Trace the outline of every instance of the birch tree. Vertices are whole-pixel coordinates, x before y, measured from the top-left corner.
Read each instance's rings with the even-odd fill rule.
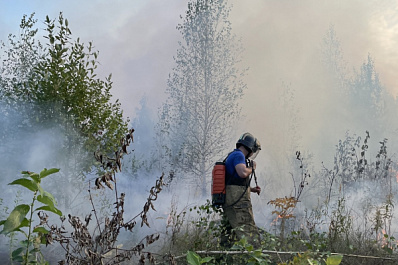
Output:
[[[225,150],[228,146],[232,129],[240,114],[239,100],[242,96],[246,86],[242,80],[246,70],[238,67],[242,50],[241,43],[232,32],[231,24],[228,19],[231,9],[227,2],[222,0],[197,0],[188,2],[188,8],[181,22],[177,27],[182,36],[175,58],[176,65],[169,76],[166,90],[168,98],[160,112],[161,120],[158,131],[162,131],[162,136],[167,135],[168,143],[166,152],[168,159],[167,163],[175,170],[193,181],[201,191],[202,195],[206,195],[212,167],[215,161],[223,156]]]

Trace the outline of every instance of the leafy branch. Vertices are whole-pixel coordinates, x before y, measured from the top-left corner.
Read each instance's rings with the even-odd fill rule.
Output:
[[[3,229],[0,233],[6,235],[13,232],[21,232],[27,239],[22,241],[22,247],[19,248],[13,251],[11,257],[13,261],[21,262],[23,264],[34,264],[43,259],[40,249],[40,244],[45,244],[47,236],[49,232],[43,225],[44,223],[41,221],[39,225],[32,227],[33,219],[33,213],[38,212],[39,219],[41,220],[48,218],[47,214],[44,212],[52,212],[61,216],[62,212],[56,207],[57,204],[52,194],[46,191],[44,191],[40,184],[42,179],[52,174],[59,172],[59,169],[54,168],[50,169],[45,169],[40,172],[40,174],[28,171],[22,171],[23,177],[13,181],[8,185],[19,185],[33,192],[33,196],[31,204],[20,204],[15,207],[6,220],[0,221],[0,225],[3,225]],[[35,204],[37,201],[45,205],[35,209]],[[30,212],[29,219],[25,216]]]

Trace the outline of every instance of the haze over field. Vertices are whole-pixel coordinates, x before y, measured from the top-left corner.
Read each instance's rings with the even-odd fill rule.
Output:
[[[334,28],[342,50],[348,76],[352,76],[367,61],[369,53],[373,59],[375,67],[385,91],[395,98],[398,94],[398,84],[395,76],[398,70],[398,2],[393,0],[379,1],[363,1],[359,0],[337,1],[302,0],[298,1],[262,0],[239,1],[233,0],[231,15],[232,28],[245,49],[240,67],[249,69],[244,79],[248,87],[242,102],[244,128],[238,129],[234,137],[245,131],[251,132],[261,140],[263,150],[257,159],[263,183],[290,181],[289,172],[283,172],[284,164],[274,155],[282,149],[291,150],[285,144],[291,143],[304,152],[313,153],[313,165],[319,169],[323,160],[327,166],[332,164],[335,145],[345,137],[346,130],[362,137],[368,129],[372,138],[373,124],[352,125],[353,113],[340,107],[340,99],[335,94],[336,88],[331,85],[322,65],[322,41],[331,26]],[[144,0],[126,1],[79,1],[73,0],[62,2],[46,1],[1,1],[0,6],[0,40],[6,40],[8,33],[18,33],[18,26],[23,15],[35,12],[39,27],[44,27],[42,22],[47,14],[54,20],[61,11],[68,20],[74,38],[80,37],[85,44],[92,40],[99,53],[100,68],[98,72],[104,76],[112,73],[114,83],[112,93],[121,103],[126,116],[134,118],[144,97],[155,121],[157,109],[164,102],[167,77],[174,65],[173,59],[181,37],[176,28],[187,7],[185,1],[170,0],[166,1]],[[396,128],[386,128],[385,132],[391,146],[397,146]],[[274,195],[283,196],[286,192],[281,188],[280,194],[274,194],[266,188],[261,201],[268,202]],[[136,130],[137,140],[149,141],[144,137],[152,133]],[[278,167],[283,178],[278,178],[275,172],[269,172],[270,168],[275,169],[275,163],[282,163]],[[374,148],[378,148],[377,144],[380,139],[375,138]],[[284,95],[287,108],[282,107]],[[232,141],[227,150],[235,145]]]

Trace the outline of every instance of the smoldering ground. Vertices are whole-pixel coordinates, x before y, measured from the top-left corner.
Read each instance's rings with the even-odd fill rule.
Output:
[[[53,194],[58,203],[57,207],[62,211],[64,216],[72,215],[77,216],[83,220],[91,213],[90,231],[94,231],[98,223],[93,214],[92,202],[95,206],[95,210],[98,217],[98,221],[102,226],[105,217],[110,217],[115,210],[114,204],[116,196],[115,191],[108,188],[96,189],[94,182],[98,176],[93,173],[87,173],[83,179],[81,175],[74,175],[72,170],[64,170],[61,166],[69,164],[59,160],[68,159],[59,154],[59,148],[64,145],[64,134],[55,126],[49,126],[45,129],[35,128],[29,131],[23,125],[24,117],[17,112],[8,111],[2,117],[2,138],[0,144],[1,153],[6,154],[0,162],[0,166],[4,169],[0,185],[4,187],[1,196],[1,220],[5,219],[15,206],[22,203],[29,204],[34,194],[20,186],[12,186],[6,185],[14,180],[21,177],[21,172],[26,170],[39,173],[43,168],[60,168],[60,172],[45,178],[42,182],[43,189]],[[125,222],[135,219],[137,223],[136,227],[132,232],[122,231],[118,239],[118,244],[126,247],[138,244],[145,236],[155,233],[160,233],[162,242],[168,237],[166,231],[173,206],[176,211],[181,211],[185,208],[198,204],[200,200],[194,194],[194,188],[181,185],[176,186],[172,183],[165,187],[153,204],[156,211],[150,210],[148,214],[148,222],[150,226],[142,225],[139,214],[143,209],[152,188],[163,172],[155,170],[149,172],[144,169],[136,171],[132,174],[128,173],[128,159],[122,161],[122,173],[117,173],[112,187],[117,188],[118,195],[125,192],[124,217]],[[9,260],[9,254],[16,246],[18,240],[22,239],[17,233],[11,242],[11,237],[1,236],[0,247],[4,262]],[[63,258],[64,251],[55,243],[47,247],[43,247],[43,252],[48,261],[55,262]],[[55,214],[49,213],[49,224],[61,225],[60,217]],[[145,155],[145,152],[141,153],[139,144],[138,150],[134,150],[134,142],[128,151],[131,155],[138,151],[137,155],[141,157]],[[37,225],[39,221],[36,215],[33,215],[33,225]],[[72,232],[71,228],[65,220],[66,231]],[[78,148],[70,151],[73,153],[82,151]],[[91,200],[88,192],[90,188]],[[167,174],[164,179],[167,183]],[[140,141],[138,136],[136,141]],[[67,175],[65,171],[72,175]]]
[[[58,166],[57,162],[53,160],[54,154],[63,138],[61,131],[48,129],[31,132],[16,129],[13,133],[4,137],[1,143],[2,151],[7,154],[7,159],[1,162],[2,168],[7,169],[1,184],[5,188],[2,194],[3,204],[11,209],[16,204],[14,200],[30,202],[31,196],[27,193],[17,194],[19,188],[5,185],[20,176],[20,171],[27,170],[38,172],[45,167],[49,168]],[[154,203],[155,211],[151,211],[148,216],[148,220],[151,227],[141,227],[139,217],[137,227],[132,233],[126,231],[121,234],[118,242],[125,246],[133,245],[149,234],[159,233],[161,238],[154,248],[161,249],[169,236],[167,232],[172,212],[179,214],[194,206],[204,204],[207,198],[201,198],[197,193],[197,187],[190,182],[173,182],[160,193],[158,198]],[[257,173],[258,181],[263,190],[261,195],[252,194],[252,199],[256,224],[260,227],[275,234],[279,233],[279,224],[277,216],[271,213],[274,209],[267,203],[276,197],[290,196],[294,194],[294,184],[292,174],[296,182],[302,172],[298,162],[287,168],[273,167],[269,156],[264,152],[258,156],[259,166]],[[87,191],[91,180],[92,194],[98,213],[103,216],[111,214],[113,210],[115,196],[113,190],[95,190],[93,183],[96,176],[88,174],[86,179],[82,181],[79,189],[70,181],[69,186],[59,185],[62,175],[50,176],[43,181],[43,187],[55,195],[64,214],[70,213],[85,218],[92,210]],[[346,210],[353,220],[364,220],[374,214],[377,207],[381,207],[385,201],[385,187],[380,182],[364,181],[359,180],[347,186],[346,195]],[[151,188],[162,172],[142,169],[132,175],[121,173],[116,175],[118,191],[126,194],[125,209],[125,220],[129,220],[138,214],[142,209]],[[294,214],[298,217],[290,223],[292,229],[302,228],[307,218],[306,214],[320,205],[325,198],[324,190],[320,188],[321,172],[313,171],[309,165],[312,161],[309,157],[305,168],[313,175],[304,189],[303,195]],[[137,138],[130,148],[131,154],[136,154],[140,157],[145,157],[145,145],[140,148],[139,141],[145,135],[150,133],[145,131],[145,126],[137,122]],[[60,260],[63,256],[63,250],[50,246],[43,250],[49,260]],[[2,250],[6,259],[9,255],[8,238],[2,237]],[[14,121],[21,122],[21,118],[16,114],[9,116],[10,121],[4,120],[3,124],[9,126]],[[318,228],[327,230],[327,215],[322,219],[316,220],[324,224]],[[286,174],[289,182],[283,180],[275,181],[278,174]],[[186,217],[185,221],[193,220],[198,217],[193,213]],[[58,216],[54,215],[50,219],[55,223],[59,222]],[[330,205],[336,204],[337,193],[333,195],[333,200]],[[374,153],[369,156],[369,164],[374,159]],[[122,165],[128,167],[128,160],[124,160]],[[372,142],[371,144],[377,151],[377,143]],[[391,183],[391,187],[395,190],[397,183]],[[363,223],[359,222],[355,225],[364,227]],[[73,203],[65,205],[65,200]],[[54,161],[54,164],[49,165],[49,161]],[[390,229],[395,230],[394,223]],[[2,219],[6,215],[2,211]],[[94,227],[96,221],[92,220]]]
[[[41,172],[44,168],[60,168],[60,173],[48,176],[42,182],[43,189],[53,194],[58,202],[58,207],[66,217],[69,213],[83,218],[92,212],[92,208],[87,190],[91,189],[94,204],[102,222],[104,216],[113,212],[115,196],[107,190],[96,190],[94,183],[96,176],[89,173],[84,177],[63,166],[70,165],[70,158],[65,154],[60,154],[59,149],[65,146],[65,138],[63,132],[56,125],[43,128],[28,126],[29,122],[26,117],[16,110],[2,108],[0,149],[2,154],[0,165],[3,169],[0,184],[3,188],[0,196],[1,200],[1,220],[5,219],[15,206],[21,204],[30,204],[34,193],[22,187],[16,185],[10,186],[6,184],[22,176],[21,171]],[[128,196],[128,212],[131,213],[127,218],[140,212],[145,202],[144,194],[150,190],[144,185],[150,185],[151,179],[155,185],[155,177],[146,181],[139,181],[141,185],[131,186],[128,191],[124,191]],[[3,236],[1,238],[1,250],[7,258],[11,250],[10,243],[14,249],[17,245],[17,241],[11,241],[12,237]],[[60,224],[59,216],[49,213],[49,224]],[[73,157],[79,157],[80,148],[69,150]],[[121,175],[121,190],[124,190],[122,186],[127,182],[122,180],[126,177]],[[37,225],[39,221],[35,214],[33,225]],[[61,253],[58,248],[56,259],[62,258]],[[13,240],[21,238],[17,235]],[[45,251],[51,253],[48,247]],[[4,257],[4,261],[9,259]]]

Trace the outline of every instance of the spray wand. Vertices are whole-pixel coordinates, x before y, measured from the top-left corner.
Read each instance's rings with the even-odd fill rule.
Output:
[[[260,187],[258,185],[257,178],[255,172],[255,170],[253,164],[253,160],[249,160],[249,163],[252,168],[252,176],[254,176],[254,180],[255,180],[256,187]],[[257,192],[258,195],[261,193]]]

